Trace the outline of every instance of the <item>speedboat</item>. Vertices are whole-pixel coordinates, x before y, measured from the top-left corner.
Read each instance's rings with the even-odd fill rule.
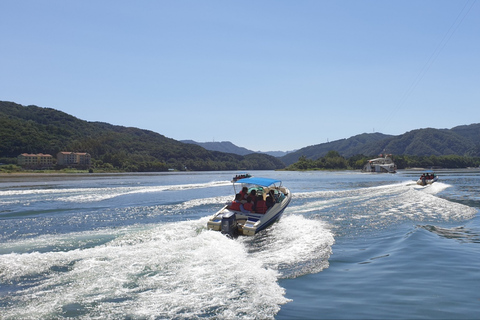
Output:
[[[248,173],[240,173],[236,175],[232,178],[232,182],[235,182],[241,179],[253,177]]]
[[[397,167],[390,156],[388,155],[383,156],[385,157],[381,157],[373,159],[368,160],[367,165],[366,163],[362,170],[364,172],[389,173],[396,173]]]
[[[417,181],[417,184],[420,185],[424,186],[428,184],[432,184],[438,180],[438,177],[433,171],[429,170],[430,171],[425,171]]]
[[[265,213],[249,212],[243,212],[240,210],[235,210],[230,207],[230,203],[225,205],[210,218],[207,224],[207,229],[219,231],[231,237],[235,237],[239,235],[243,235],[252,236],[269,226],[281,218],[284,211],[290,202],[292,197],[291,191],[282,185],[282,181],[278,180],[258,177],[250,177],[236,180],[233,183],[235,193],[237,196],[237,187],[241,191],[244,187],[248,188],[248,194],[254,190],[257,196],[262,196],[264,200],[273,193],[274,197],[273,204]]]

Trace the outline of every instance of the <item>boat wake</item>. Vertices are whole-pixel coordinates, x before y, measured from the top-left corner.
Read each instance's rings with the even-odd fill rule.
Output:
[[[470,219],[477,213],[477,209],[441,198],[436,195],[450,186],[446,184],[438,182],[425,187],[407,182],[403,183],[341,191],[318,191],[295,194],[297,200],[291,207],[292,211],[323,220],[329,222],[335,231],[342,234],[349,233],[353,234],[352,229],[358,230],[363,229],[367,230],[387,227],[392,224],[411,220],[417,221],[446,221]]]
[[[83,202],[96,202],[111,199],[122,196],[136,194],[155,193],[173,191],[181,191],[194,189],[218,187],[222,187],[231,185],[228,181],[215,181],[213,182],[194,184],[168,185],[164,186],[131,186],[127,187],[123,186],[116,187],[80,188],[62,188],[26,189],[21,189],[4,191],[0,191],[0,198],[7,197],[14,200],[9,200],[9,203],[16,203],[15,197],[22,198],[29,196],[35,196],[37,201],[56,201],[80,203]],[[0,204],[8,204],[2,202]]]
[[[0,243],[0,305],[2,309],[2,319],[71,317],[80,319],[105,318],[162,318],[188,319],[193,318],[220,319],[245,318],[273,319],[287,299],[285,289],[279,285],[280,280],[320,272],[328,267],[336,236],[358,237],[359,233],[373,232],[397,223],[411,222],[441,236],[478,243],[478,236],[462,229],[442,228],[437,222],[469,219],[477,213],[478,209],[441,198],[438,194],[451,186],[440,182],[424,187],[409,182],[344,190],[325,190],[295,193],[281,220],[252,237],[229,238],[205,227],[209,217],[221,204],[231,200],[231,196],[218,195],[217,188],[230,185],[222,182],[148,187],[131,187],[24,190],[0,191],[15,193],[7,195],[7,201],[23,203],[25,192],[36,192],[30,201],[38,201],[36,210],[5,206],[4,218],[9,214],[13,219],[5,219],[2,227],[14,236],[19,219],[30,219],[23,229],[23,237],[5,236]],[[96,202],[123,195],[121,205],[100,207]],[[66,213],[65,202],[71,203],[80,202],[79,209]],[[50,201],[60,201],[58,208],[41,205]],[[214,189],[194,193],[188,190],[208,187]],[[187,196],[176,197],[177,190],[189,192]],[[164,201],[161,195],[170,190],[174,196],[168,195]],[[90,207],[84,205],[83,201],[96,203]],[[137,197],[133,202],[129,197],[134,192]],[[151,200],[152,193],[158,193],[158,197]]]
[[[333,236],[321,221],[309,220],[297,215],[290,215],[255,237],[249,238],[230,239],[218,232],[206,230],[207,217],[192,221],[126,227],[114,230],[92,231],[53,236],[48,235],[0,244],[0,252],[17,252],[0,255],[0,280],[5,286],[1,291],[14,293],[0,296],[0,304],[7,306],[2,313],[3,318],[44,318],[55,317],[100,318],[107,313],[113,318],[225,318],[272,318],[288,300],[285,296],[285,290],[277,284],[279,279],[320,271],[327,267],[333,241]],[[6,303],[5,298],[15,303]]]
[[[280,221],[269,228],[263,233],[252,239],[248,238],[238,238],[242,241],[248,244],[249,253],[263,262],[266,267],[279,271],[281,278],[293,278],[307,274],[315,273],[319,272],[328,267],[328,260],[332,252],[331,247],[334,243],[334,237],[326,223],[319,220],[311,220],[299,215],[287,214]]]

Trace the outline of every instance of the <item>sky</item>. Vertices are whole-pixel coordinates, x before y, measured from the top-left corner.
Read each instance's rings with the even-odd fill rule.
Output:
[[[228,141],[254,151],[288,151],[371,132],[398,135],[420,128],[447,128],[480,122],[480,3],[474,0],[407,0],[403,1],[359,0],[262,0],[232,1],[210,0],[75,1],[1,0],[0,5],[0,100],[60,110],[81,119],[150,130],[176,140],[192,139],[199,142]]]

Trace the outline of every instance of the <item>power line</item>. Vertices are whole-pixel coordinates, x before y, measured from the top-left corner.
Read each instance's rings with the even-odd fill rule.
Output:
[[[476,1],[467,0],[464,5],[462,9],[457,16],[455,20],[447,31],[430,56],[424,65],[410,84],[400,99],[396,107],[392,111],[387,118],[385,122],[388,122],[392,116],[394,112],[402,107],[408,99],[423,78],[435,61],[458,28],[471,10]],[[471,4],[468,6],[469,2]]]

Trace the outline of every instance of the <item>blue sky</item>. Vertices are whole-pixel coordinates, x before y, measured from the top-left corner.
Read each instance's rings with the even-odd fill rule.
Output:
[[[2,0],[0,26],[0,100],[57,109],[82,119],[151,130],[177,140],[190,139],[198,141],[228,141],[255,151],[289,150],[372,132],[398,135],[417,128],[445,128],[480,122],[480,4],[474,0],[376,1],[361,0],[325,1],[183,1],[47,1]]]

